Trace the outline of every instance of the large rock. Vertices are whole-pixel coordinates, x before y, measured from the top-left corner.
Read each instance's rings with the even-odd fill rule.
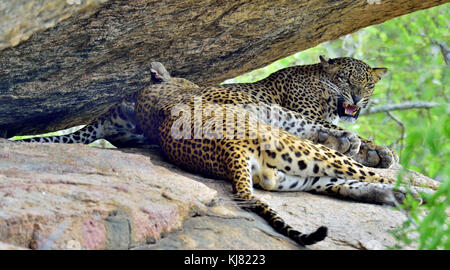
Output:
[[[218,83],[251,70],[262,67],[276,60],[326,41],[335,39],[369,25],[377,24],[397,16],[448,2],[447,0],[406,0],[328,1],[306,0],[261,1],[153,0],[119,1],[97,0],[21,0],[0,2],[0,136],[7,137],[22,134],[36,134],[84,124],[111,104],[118,101],[126,95],[141,88],[149,82],[150,61],[162,61],[173,75],[184,77],[203,84]]]
[[[230,183],[222,180],[215,180],[188,173],[164,161],[156,149],[125,149],[119,150],[93,148],[83,145],[41,144],[18,143],[0,139],[0,248],[67,249],[239,249],[300,249],[298,245],[277,233],[260,217],[250,212],[243,211],[233,199]],[[324,196],[298,192],[285,193],[256,190],[256,194],[271,205],[289,223],[305,232],[311,231],[321,225],[329,227],[329,237],[310,248],[315,249],[384,249],[395,244],[395,239],[386,231],[400,225],[407,218],[403,213],[389,207],[341,200]],[[434,184],[433,180],[418,175],[425,183]],[[395,170],[384,170],[385,174],[395,175]]]

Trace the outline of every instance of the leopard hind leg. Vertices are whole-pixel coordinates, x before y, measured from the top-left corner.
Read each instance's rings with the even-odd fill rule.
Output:
[[[395,206],[402,202],[405,198],[406,193],[399,190],[394,190],[394,185],[368,182],[363,182],[358,180],[324,176],[317,176],[301,177],[285,174],[284,172],[274,169],[266,170],[261,177],[260,185],[264,190],[279,191],[302,191],[326,195],[368,203],[383,204]]]
[[[272,145],[272,150],[261,151],[260,157],[262,168],[260,175],[256,178],[260,180],[260,185],[267,190],[280,190],[307,191],[347,198],[363,202],[394,205],[402,202],[408,192],[420,201],[420,196],[414,187],[410,191],[403,188],[395,189],[395,180],[381,176],[361,164],[339,152],[322,145],[316,145],[307,140],[303,140],[291,134],[280,131],[279,141]]]
[[[303,233],[295,229],[289,225],[266,203],[254,196],[252,190],[253,186],[252,175],[256,173],[251,171],[260,170],[255,164],[255,160],[244,155],[241,151],[239,157],[235,154],[231,154],[226,166],[232,180],[233,189],[242,207],[256,213],[265,219],[275,230],[283,235],[288,237],[303,246],[311,245],[323,240],[327,235],[327,227],[322,226],[312,233]]]

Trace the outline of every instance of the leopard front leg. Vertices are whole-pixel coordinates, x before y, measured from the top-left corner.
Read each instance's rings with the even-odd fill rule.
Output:
[[[350,157],[354,157],[360,150],[361,142],[359,138],[355,133],[350,131],[333,129],[319,128],[316,132],[312,134],[313,138],[309,139],[316,142],[338,151]]]
[[[398,158],[397,154],[385,146],[377,145],[373,142],[369,140],[361,138],[354,133],[343,129],[327,122],[322,121],[318,121],[317,126],[322,126],[322,128],[316,129],[314,130],[318,139],[311,139],[315,142],[320,143],[349,156],[360,163],[368,167],[381,168],[389,168],[396,163],[398,163],[399,158]],[[311,135],[314,136],[314,131]]]
[[[303,127],[306,129],[299,134],[298,129],[294,130],[287,128],[286,130],[296,135],[314,142],[315,143],[319,143],[344,154],[350,157],[354,157],[360,150],[361,141],[357,134],[351,131],[345,130],[338,127],[329,126],[320,124],[308,124]]]
[[[263,118],[259,117],[258,119],[265,123],[282,129],[300,137],[321,144],[338,151],[348,156],[352,157],[358,153],[361,142],[356,133],[342,129],[327,122],[318,122],[313,119],[308,119],[299,113],[279,106],[260,104],[260,109],[264,109],[267,113],[267,115],[272,115],[272,117]],[[247,110],[256,114],[255,108],[248,107]],[[272,120],[277,118],[277,121]]]
[[[387,147],[375,145],[372,141],[361,139],[356,133],[341,128],[326,121],[319,119],[311,119],[305,118],[302,114],[279,106],[273,105],[259,104],[259,110],[266,112],[261,114],[256,107],[246,106],[245,109],[250,113],[262,115],[266,115],[269,117],[258,117],[259,120],[265,123],[282,129],[300,137],[326,146],[342,153],[354,159],[365,166],[380,168],[388,168],[398,161],[397,155]]]
[[[368,167],[381,168],[389,168],[394,164],[398,163],[399,159],[397,154],[386,146],[378,145],[369,140],[363,139],[350,131],[342,130],[338,130],[330,128],[328,129],[324,128],[317,131],[317,139],[309,139],[315,142],[325,145],[342,153],[353,158],[355,160]]]

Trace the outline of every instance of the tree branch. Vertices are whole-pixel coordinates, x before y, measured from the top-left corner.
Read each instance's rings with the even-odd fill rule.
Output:
[[[400,149],[399,153],[401,154],[403,149],[403,140],[404,140],[406,136],[405,127],[404,123],[397,117],[390,112],[388,111],[385,113],[395,122],[397,123],[401,130],[401,135],[396,141],[391,144],[391,146],[396,144],[400,142]]]
[[[420,109],[428,109],[441,105],[441,104],[433,102],[424,102],[420,101],[418,102],[407,102],[400,104],[391,104],[372,107],[362,111],[360,115],[365,115],[377,113],[394,111],[399,110]]]

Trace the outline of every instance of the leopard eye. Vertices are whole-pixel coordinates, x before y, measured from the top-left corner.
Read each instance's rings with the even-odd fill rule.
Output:
[[[374,84],[368,84],[367,83],[366,88],[373,88],[374,86]]]

